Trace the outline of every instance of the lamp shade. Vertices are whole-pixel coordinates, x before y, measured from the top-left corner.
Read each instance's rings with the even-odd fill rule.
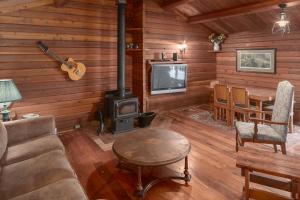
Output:
[[[22,97],[13,80],[9,79],[1,79],[0,82],[0,103],[3,103],[15,101],[22,99]]]

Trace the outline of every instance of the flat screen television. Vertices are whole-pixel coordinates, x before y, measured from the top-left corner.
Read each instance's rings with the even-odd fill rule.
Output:
[[[152,64],[151,77],[151,95],[159,94],[172,93],[180,92],[184,92],[186,91],[187,83],[187,64]]]

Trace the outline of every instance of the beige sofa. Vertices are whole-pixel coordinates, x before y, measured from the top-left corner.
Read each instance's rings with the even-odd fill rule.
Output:
[[[74,172],[65,156],[63,144],[55,133],[55,121],[53,117],[38,117],[40,118],[12,121],[4,123],[0,122],[0,156],[1,160],[0,171],[0,199],[3,200],[11,199],[16,200],[39,200],[43,199],[52,200],[83,200],[87,198],[81,186],[80,185]]]

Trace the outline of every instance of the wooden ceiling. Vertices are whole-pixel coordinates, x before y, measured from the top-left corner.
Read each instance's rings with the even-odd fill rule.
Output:
[[[215,32],[228,34],[233,33],[247,31],[267,30],[268,29],[271,31],[273,24],[279,17],[279,12],[278,3],[287,3],[288,7],[286,9],[287,16],[291,23],[291,29],[296,30],[300,29],[300,16],[299,12],[300,6],[300,0],[165,0],[161,3],[163,8],[177,13],[184,18],[188,22],[192,24],[201,24]]]

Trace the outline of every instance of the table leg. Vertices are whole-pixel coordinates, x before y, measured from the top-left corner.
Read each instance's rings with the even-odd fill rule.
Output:
[[[142,178],[142,167],[140,166],[138,166],[138,175],[137,173],[138,178],[136,187],[137,191],[137,196],[141,196],[143,195],[143,191]]]
[[[245,200],[249,200],[249,192],[250,178],[250,174],[248,169],[245,169],[244,173],[245,171],[245,185],[244,189],[245,195]]]
[[[297,198],[295,199],[300,200],[300,180],[297,180]]]
[[[188,183],[191,179],[191,175],[189,174],[188,167],[188,156],[186,156],[185,159],[185,168],[184,172],[185,178],[185,183],[188,184]]]

